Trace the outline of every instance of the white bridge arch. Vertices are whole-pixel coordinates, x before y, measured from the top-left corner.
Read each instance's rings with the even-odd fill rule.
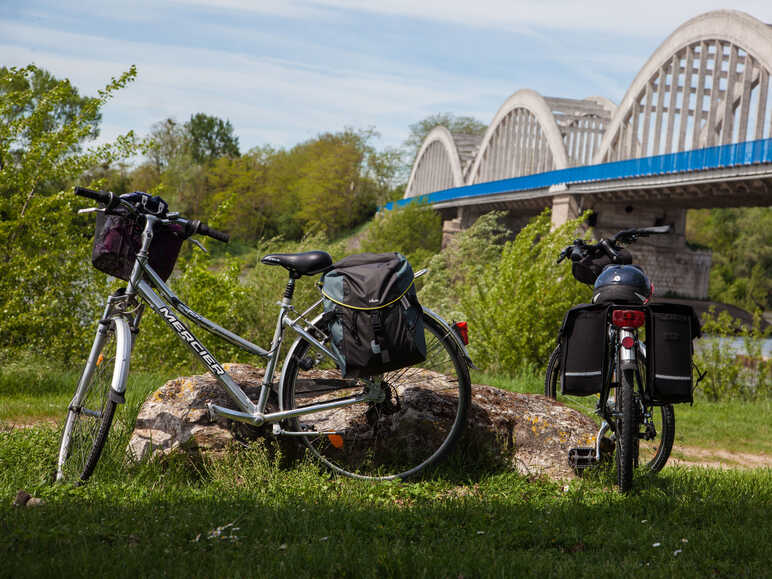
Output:
[[[695,17],[679,27],[655,51],[637,75],[618,107],[601,96],[580,100],[545,97],[530,89],[518,90],[502,105],[482,137],[452,134],[440,126],[431,131],[417,154],[404,197],[413,197],[451,188],[545,172],[556,169],[663,154],[772,137],[772,88],[769,81],[772,68],[772,27],[744,13],[731,10],[718,10]]]

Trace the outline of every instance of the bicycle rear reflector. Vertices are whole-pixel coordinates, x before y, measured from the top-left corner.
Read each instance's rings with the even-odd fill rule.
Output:
[[[342,436],[335,434],[328,434],[328,438],[333,447],[338,449],[342,449],[344,444]]]
[[[633,338],[629,336],[627,336],[623,338],[621,343],[623,347],[627,349],[631,349],[634,345],[635,342]]]
[[[614,310],[612,314],[612,324],[618,327],[639,327],[644,325],[645,321],[645,313],[640,310]]]
[[[453,325],[455,332],[465,345],[468,345],[469,341],[468,336],[468,327],[467,322],[464,321],[460,322],[455,322]]]

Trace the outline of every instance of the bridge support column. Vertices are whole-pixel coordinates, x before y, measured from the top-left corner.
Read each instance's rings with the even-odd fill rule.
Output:
[[[568,221],[577,218],[580,214],[578,203],[573,195],[553,196],[551,216],[552,229],[556,228],[562,225]]]
[[[712,256],[710,250],[694,250],[687,246],[685,236],[686,210],[682,208],[657,206],[653,203],[597,203],[592,208],[596,215],[594,234],[596,238],[606,237],[622,229],[668,224],[673,226],[673,233],[666,235],[655,235],[642,238],[629,248],[637,264],[641,265],[655,285],[655,295],[661,299],[668,296],[704,299],[708,298],[708,283]]]

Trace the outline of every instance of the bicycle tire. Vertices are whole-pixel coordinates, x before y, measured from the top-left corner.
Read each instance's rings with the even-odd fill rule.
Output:
[[[560,363],[561,349],[559,344],[554,349],[550,356],[545,376],[545,396],[553,399],[557,399],[557,388],[560,377]]]
[[[636,460],[655,473],[661,471],[665,465],[671,453],[675,435],[675,417],[672,405],[667,404],[651,409],[656,431],[656,437],[651,440],[637,438]]]
[[[288,430],[296,432],[316,432],[321,434],[301,435],[303,443],[317,459],[337,473],[356,478],[376,480],[406,479],[436,464],[450,452],[462,432],[471,399],[471,388],[467,364],[453,338],[438,324],[424,313],[423,321],[427,348],[427,358],[425,362],[383,374],[377,382],[384,398],[376,403],[367,402],[305,415],[287,421]],[[308,342],[302,339],[287,363],[282,390],[283,410],[300,408],[312,404],[353,395],[364,391],[364,382],[360,379],[343,379],[339,371]],[[311,374],[311,379],[304,379],[300,372],[311,370],[311,363],[319,374]]]
[[[633,407],[634,402],[633,395],[635,383],[635,371],[625,369],[622,373],[622,379],[619,385],[616,400],[616,423],[615,428],[616,450],[617,481],[620,492],[626,493],[631,489],[632,485],[634,462],[634,452],[633,443],[635,434],[638,430],[638,424],[633,416],[637,416]]]
[[[116,410],[117,404],[109,395],[114,376],[122,370],[116,363],[117,345],[113,322],[111,322],[98,349],[88,362],[83,374],[87,381],[79,397],[77,393],[69,407],[61,437],[56,479],[61,481],[81,483],[87,481],[93,473],[106,443]]]

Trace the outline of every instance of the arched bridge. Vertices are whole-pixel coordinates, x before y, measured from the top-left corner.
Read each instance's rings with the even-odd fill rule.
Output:
[[[446,235],[468,226],[481,214],[494,209],[508,210],[512,226],[516,228],[545,207],[553,207],[553,223],[560,223],[586,209],[593,209],[597,234],[603,235],[619,228],[672,223],[677,235],[638,246],[638,258],[645,267],[655,268],[662,289],[682,295],[706,298],[710,252],[687,250],[684,237],[686,208],[772,205],[772,26],[739,11],[721,10],[699,15],[680,26],[661,44],[638,73],[618,107],[604,97],[592,96],[581,100],[545,97],[530,89],[518,90],[501,106],[483,136],[455,134],[440,126],[429,133],[417,154],[401,205],[421,198],[443,214]]]

